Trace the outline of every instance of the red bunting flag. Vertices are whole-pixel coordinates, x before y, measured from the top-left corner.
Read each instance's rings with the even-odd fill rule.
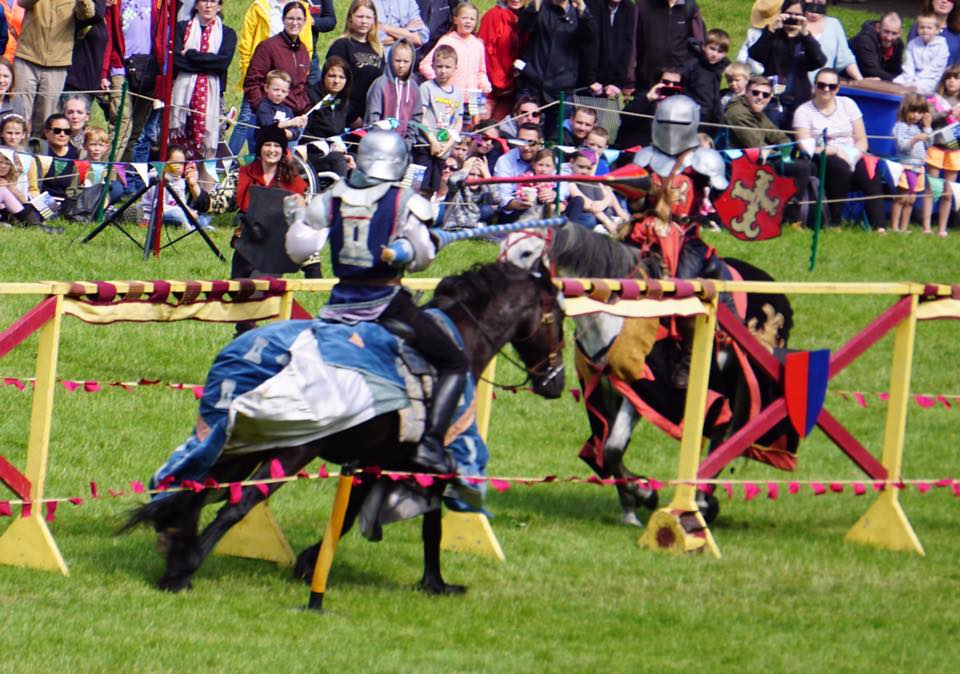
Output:
[[[130,481],[130,486],[133,494],[141,494],[145,492],[145,489],[141,481],[136,480]]]
[[[506,491],[511,488],[510,483],[506,481],[497,479],[491,479],[490,484],[492,488],[501,493]]]
[[[270,475],[271,479],[282,479],[286,477],[285,472],[279,459],[273,459],[270,464]]]
[[[12,517],[12,512],[10,504],[8,500],[2,500],[0,503],[0,516],[8,517]]]
[[[229,484],[229,504],[236,504],[240,502],[242,495],[242,484],[235,482]]]
[[[100,498],[98,487],[96,482],[90,481],[90,487],[91,497],[95,499]]]
[[[866,492],[865,485],[860,482],[854,482],[852,486],[854,494],[858,496],[864,495]]]
[[[772,500],[776,500],[779,496],[779,485],[775,482],[767,482],[767,495],[768,499]]]
[[[58,501],[48,501],[46,504],[46,514],[45,519],[47,523],[53,523],[55,519],[55,515],[58,505]]]
[[[754,499],[761,491],[759,487],[755,484],[748,482],[743,485],[745,500],[750,501]]]
[[[829,487],[832,492],[837,493],[842,493],[844,488],[842,483],[836,482],[831,482]]]
[[[799,482],[790,482],[788,486],[788,493],[792,495],[799,493],[800,487]]]
[[[415,481],[422,487],[426,488],[432,486],[434,482],[434,478],[428,475],[420,474],[415,474],[414,477]]]
[[[29,501],[25,501],[21,507],[21,517],[25,518],[29,518],[32,513],[32,503]]]
[[[822,483],[818,482],[811,482],[810,487],[814,494],[818,496],[824,494],[826,491],[826,487]]]

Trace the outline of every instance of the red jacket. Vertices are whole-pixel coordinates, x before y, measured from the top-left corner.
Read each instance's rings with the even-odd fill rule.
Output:
[[[101,79],[109,79],[111,69],[124,67],[123,61],[125,52],[125,45],[122,27],[122,19],[119,0],[106,8],[105,21],[107,32],[107,38],[103,64],[101,72]]]
[[[296,114],[303,114],[309,107],[309,99],[306,89],[306,83],[310,68],[310,55],[305,45],[298,39],[295,44],[291,43],[283,32],[262,41],[253,52],[243,83],[244,97],[255,111],[264,95],[264,81],[268,72],[275,69],[286,71],[292,77],[293,81],[285,103],[291,107]]]
[[[260,186],[270,188],[278,188],[299,194],[305,194],[307,187],[306,182],[295,174],[289,182],[280,182],[278,173],[271,184],[265,183],[261,163],[258,159],[239,169],[238,176],[236,199],[237,207],[240,212],[245,213],[249,210],[250,186]]]
[[[518,15],[506,6],[498,4],[483,15],[478,34],[485,46],[487,74],[495,94],[499,95],[511,91],[514,81],[513,62],[521,56],[526,37],[517,30]]]

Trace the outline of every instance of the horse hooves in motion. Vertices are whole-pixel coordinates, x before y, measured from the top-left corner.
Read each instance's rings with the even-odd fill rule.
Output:
[[[243,393],[232,379],[228,406],[220,405],[226,380],[213,377],[229,365],[247,376],[248,391],[281,374],[244,365],[251,353],[258,366],[267,361],[267,353],[278,365],[289,363],[294,339],[310,344],[306,331],[329,329],[308,321],[282,321],[245,333],[220,353],[214,363],[200,407],[201,415],[216,407],[219,415],[201,416],[207,430],[202,440],[196,431],[165,466],[190,466],[190,477],[202,483],[211,479],[222,485],[249,480],[269,482],[278,464],[284,475],[295,475],[318,457],[335,464],[354,464],[360,468],[377,466],[384,470],[411,471],[414,443],[400,443],[398,412],[387,412],[318,439],[314,428],[306,432],[312,439],[296,446],[228,452],[228,439],[243,447],[243,436],[233,425],[228,438],[225,408],[234,410]],[[547,398],[558,398],[564,391],[563,348],[563,313],[549,274],[544,268],[533,271],[498,262],[441,281],[430,304],[444,314],[459,333],[471,372],[475,378],[507,343],[514,345],[536,393]],[[142,525],[149,525],[158,533],[158,547],[165,556],[166,567],[156,587],[172,593],[190,589],[193,576],[222,537],[251,510],[285,483],[271,482],[264,493],[251,486],[241,488],[238,500],[234,492],[202,532],[198,531],[201,510],[205,504],[226,499],[226,489],[169,491],[134,511],[120,532]],[[422,508],[406,512],[405,517],[423,514],[424,571],[418,587],[429,594],[443,595],[462,594],[465,588],[444,582],[440,569],[441,510],[440,497],[446,482],[439,480],[420,490]],[[361,484],[353,489],[341,535],[348,531],[378,480],[365,476]],[[310,579],[319,549],[319,543],[299,555],[295,571],[299,578]],[[188,448],[214,449],[209,454],[189,455]],[[204,444],[213,437],[221,445]],[[385,479],[382,485],[400,485]],[[176,474],[177,482],[188,476]]]

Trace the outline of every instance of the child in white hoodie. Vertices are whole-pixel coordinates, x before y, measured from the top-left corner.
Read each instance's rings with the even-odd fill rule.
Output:
[[[920,94],[929,95],[934,92],[940,79],[948,64],[949,50],[946,39],[939,34],[936,15],[932,13],[921,13],[916,20],[917,36],[908,42],[905,50],[902,74],[896,77],[894,81],[907,86],[913,85]]]

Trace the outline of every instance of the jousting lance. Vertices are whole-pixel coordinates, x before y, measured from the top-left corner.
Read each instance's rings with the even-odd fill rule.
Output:
[[[481,238],[493,235],[501,235],[523,230],[558,227],[563,225],[568,220],[564,217],[555,217],[545,219],[496,225],[492,225],[451,232],[431,228],[431,235],[438,243],[438,248],[442,248],[454,241]],[[412,245],[405,239],[401,238],[384,247],[381,252],[381,260],[395,266],[407,264],[413,260],[414,252]]]

